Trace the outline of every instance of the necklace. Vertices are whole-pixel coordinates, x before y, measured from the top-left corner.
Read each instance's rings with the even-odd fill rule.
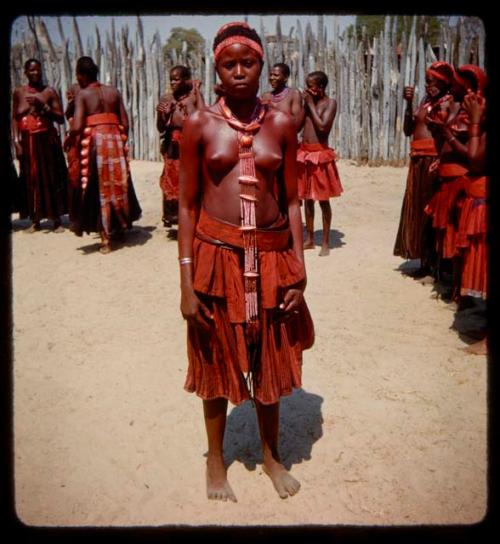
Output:
[[[434,100],[430,97],[423,105],[423,107],[426,108],[427,112],[430,114],[432,110],[437,109],[437,107],[441,105],[444,102],[453,100],[453,98],[451,94],[447,93],[439,98]]]
[[[290,89],[289,87],[285,86],[280,92],[276,93],[271,93],[271,98],[273,102],[278,102],[285,98],[289,93]]]
[[[256,187],[259,181],[256,176],[255,161],[255,154],[253,150],[253,141],[254,135],[261,127],[267,109],[259,99],[248,123],[244,123],[236,118],[226,104],[225,98],[221,97],[218,103],[222,115],[231,128],[237,130],[238,142],[238,150],[240,173],[238,180],[241,187],[240,192],[240,203],[241,221],[240,228],[242,232],[244,249],[244,275],[245,307],[247,338],[248,343],[255,343],[260,328],[257,291],[258,279],[260,275],[258,269],[258,255],[256,237],[256,216],[255,209],[257,200],[256,193]]]
[[[39,87],[41,88],[36,88],[32,86],[29,84],[28,83],[25,87],[27,92],[35,94],[36,93],[42,92],[43,90],[42,86]]]

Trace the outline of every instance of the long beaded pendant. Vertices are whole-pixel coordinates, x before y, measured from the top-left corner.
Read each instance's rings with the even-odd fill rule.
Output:
[[[245,124],[234,118],[223,97],[218,101],[223,116],[231,127],[237,130],[239,149],[239,157],[240,175],[238,179],[240,184],[240,207],[241,223],[240,228],[242,232],[244,248],[244,281],[247,342],[251,344],[257,341],[260,329],[258,295],[258,282],[260,274],[258,268],[258,252],[256,238],[256,214],[255,209],[257,200],[256,193],[256,187],[258,183],[255,167],[255,154],[253,148],[253,142],[254,134],[260,129],[266,110],[265,106],[259,101],[256,109],[256,119]]]

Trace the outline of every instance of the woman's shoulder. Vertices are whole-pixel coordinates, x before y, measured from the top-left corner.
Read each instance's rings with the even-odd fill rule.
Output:
[[[287,128],[289,126],[295,129],[293,117],[289,114],[276,108],[271,107],[267,106],[267,110],[265,118],[269,124],[282,130]]]
[[[206,106],[206,107],[198,109],[194,111],[188,116],[184,122],[184,129],[188,128],[197,129],[203,129],[222,119],[220,113],[217,113],[219,109],[215,109],[214,106]]]

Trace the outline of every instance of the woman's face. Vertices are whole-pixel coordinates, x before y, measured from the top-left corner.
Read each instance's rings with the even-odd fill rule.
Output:
[[[306,78],[306,88],[307,90],[312,96],[322,98],[324,95],[324,88],[320,85],[318,83],[316,79],[311,77],[307,77],[309,78]]]
[[[40,82],[41,80],[41,65],[36,62],[31,62],[26,69],[25,72],[26,75],[30,84],[36,84]]]
[[[172,92],[176,94],[186,92],[190,89],[188,83],[190,78],[183,76],[182,70],[175,69],[170,72],[170,85]]]
[[[217,72],[225,91],[226,96],[237,98],[253,98],[257,94],[259,87],[259,79],[262,69],[262,62],[257,53],[246,45],[237,43],[226,47],[221,53],[216,66]]]
[[[273,89],[280,88],[286,85],[287,79],[280,67],[273,67],[269,76],[269,80],[270,84]]]
[[[427,75],[425,81],[425,88],[427,95],[432,98],[436,98],[443,94],[446,87],[444,82],[436,78],[431,75]]]

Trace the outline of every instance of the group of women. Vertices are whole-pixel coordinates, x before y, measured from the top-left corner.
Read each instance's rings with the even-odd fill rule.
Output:
[[[436,61],[426,70],[426,95],[414,112],[412,106],[414,87],[405,87],[404,94],[407,104],[404,126],[405,133],[413,138],[411,144],[411,160],[394,253],[408,259],[420,259],[421,267],[414,274],[423,277],[432,276],[443,299],[457,303],[457,309],[453,326],[471,345],[467,349],[474,353],[486,353],[488,274],[487,214],[488,183],[486,157],[486,92],[487,78],[481,67],[470,64],[463,65],[455,69],[445,61]]]
[[[177,222],[182,315],[187,322],[188,369],[184,388],[202,398],[208,446],[206,469],[206,491],[209,499],[237,501],[236,494],[229,482],[222,449],[228,402],[235,404],[251,399],[257,411],[263,454],[263,468],[282,499],[296,494],[301,485],[282,464],[278,450],[280,398],[301,386],[302,352],[314,344],[314,328],[305,299],[306,277],[297,172],[298,164],[297,119],[269,103],[286,97],[292,109],[293,94],[281,87],[265,102],[258,97],[259,82],[264,63],[262,43],[256,31],[243,22],[225,24],[217,33],[213,45],[216,71],[220,80],[218,101],[206,107],[187,73],[177,66],[170,74],[173,94],[158,106],[157,128],[162,132],[171,124],[164,151],[169,160],[162,175],[165,200],[164,222]],[[486,295],[485,193],[486,189],[484,113],[484,75],[477,67],[465,66],[456,71],[444,63],[435,63],[427,72],[427,98],[414,115],[411,109],[411,90],[405,94],[410,105],[405,126],[414,136],[408,189],[397,248],[405,258],[428,249],[423,262],[438,275],[446,269],[442,261],[461,259],[460,297]],[[77,64],[78,87],[73,92],[69,135],[65,143],[73,186],[70,209],[72,228],[78,234],[91,231],[101,232],[103,252],[108,252],[111,235],[129,226],[141,212],[131,182],[127,158],[128,119],[117,89],[97,82],[97,68],[90,57],[82,57]],[[41,84],[38,61],[30,60],[26,68],[30,88],[15,90],[14,117],[20,147],[18,156],[25,179],[35,179],[32,162],[23,158],[35,152],[37,134],[50,132],[53,122],[63,122],[59,98]],[[316,153],[327,153],[327,137],[335,117],[336,103],[325,96],[326,74],[316,72],[307,78],[308,95],[303,98],[309,121],[306,143],[314,143]],[[57,221],[64,210],[58,195],[50,209],[39,211],[39,203],[29,209],[35,222],[44,215]],[[423,242],[424,212],[432,219],[433,243]],[[43,176],[43,187],[60,186],[61,180],[55,172]],[[426,191],[417,214],[410,192]],[[168,169],[178,175],[178,188],[172,194]],[[337,181],[336,194],[342,189],[335,169],[328,169]],[[169,210],[168,201],[178,198],[178,209]],[[411,225],[412,213],[418,215],[421,226]],[[319,166],[331,165],[331,153]],[[329,248],[324,238],[322,252]]]

